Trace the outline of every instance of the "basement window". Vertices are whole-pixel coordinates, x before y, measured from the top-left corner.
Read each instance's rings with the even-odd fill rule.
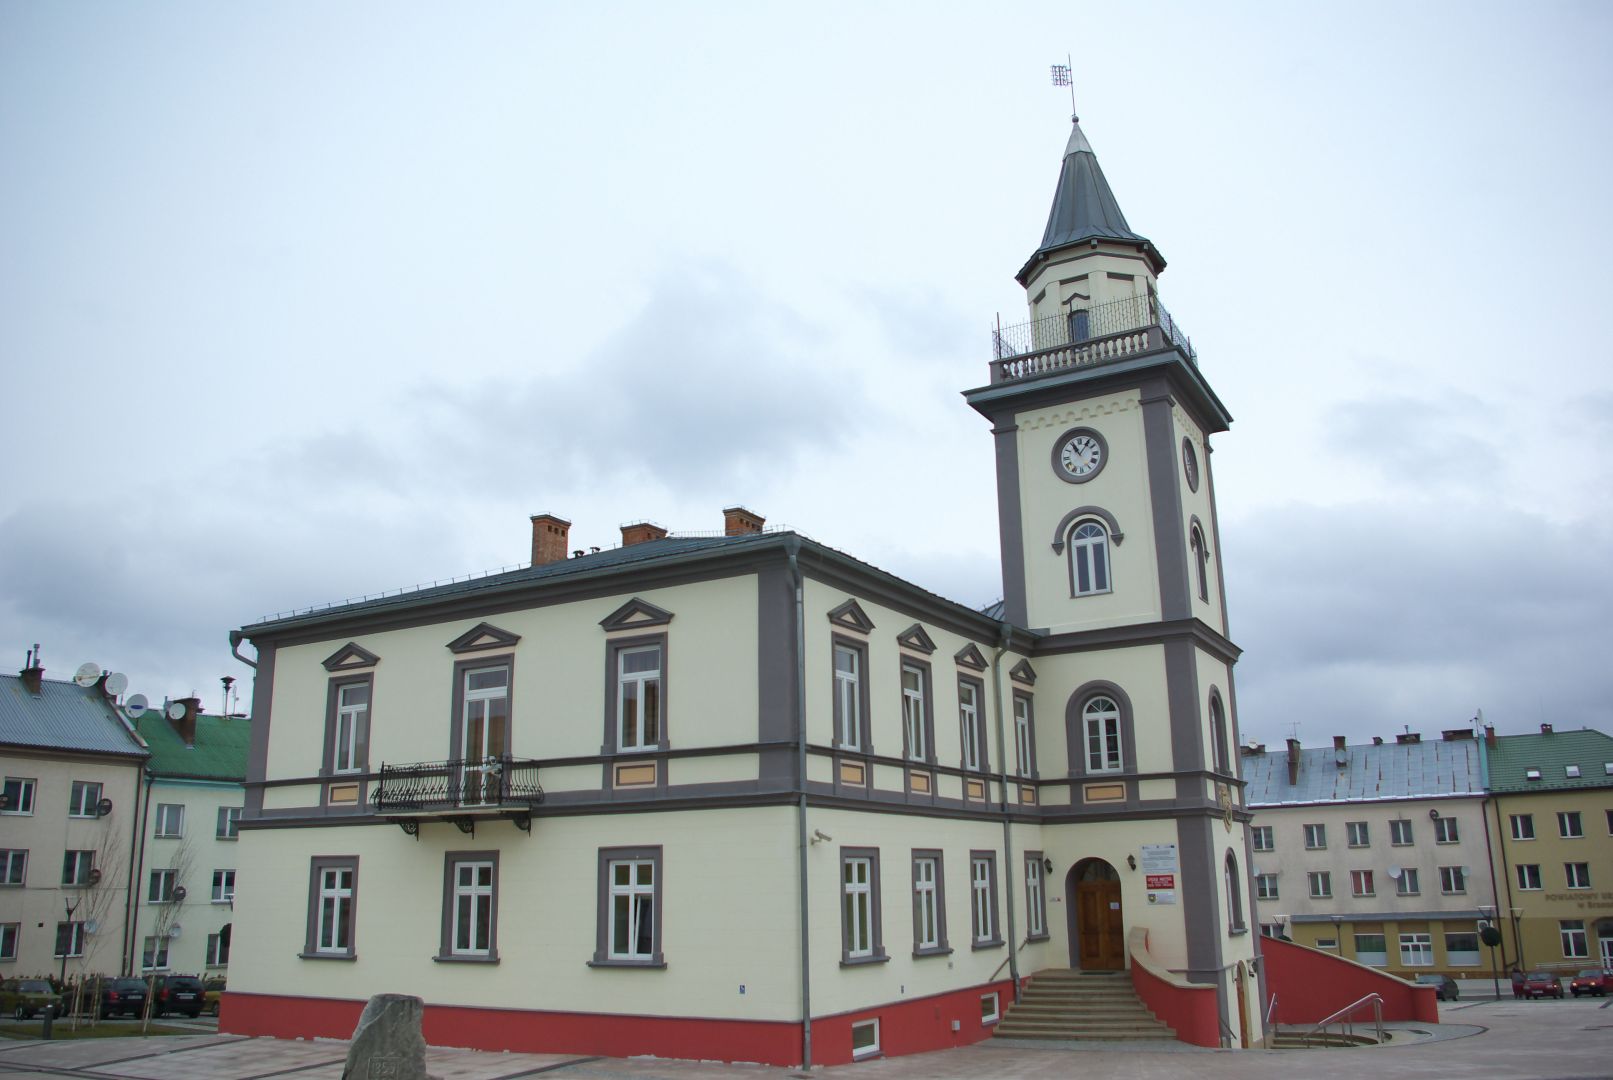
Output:
[[[874,1019],[853,1023],[851,1030],[852,1036],[852,1055],[854,1060],[875,1056],[880,1053],[879,1030],[879,1019]]]
[[[989,1025],[997,1022],[999,1018],[999,994],[995,992],[980,996],[982,1025]]]

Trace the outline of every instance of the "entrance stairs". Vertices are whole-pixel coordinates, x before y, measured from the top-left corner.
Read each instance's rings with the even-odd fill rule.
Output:
[[[1128,972],[1088,973],[1066,969],[1050,969],[1033,974],[1019,1004],[1010,1006],[996,1026],[994,1037],[1061,1040],[1175,1040],[1175,1031],[1157,1019],[1136,995]]]

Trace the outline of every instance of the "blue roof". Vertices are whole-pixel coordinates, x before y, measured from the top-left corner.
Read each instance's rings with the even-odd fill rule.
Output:
[[[1241,759],[1246,782],[1245,803],[1251,807],[1456,796],[1481,796],[1484,792],[1477,739],[1462,739],[1409,743],[1394,743],[1300,750],[1297,783],[1290,784],[1287,750],[1252,754]]]
[[[82,687],[73,682],[43,679],[40,694],[32,694],[18,675],[4,675],[0,677],[0,744],[23,748],[119,755],[140,758],[147,757],[147,751],[140,745],[98,687]]]

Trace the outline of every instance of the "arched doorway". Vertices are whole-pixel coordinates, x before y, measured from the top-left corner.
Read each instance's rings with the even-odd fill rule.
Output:
[[[1102,859],[1092,858],[1077,862],[1067,874],[1065,894],[1069,921],[1070,957],[1072,968],[1089,971],[1123,971],[1125,964],[1123,914],[1121,900],[1120,878],[1114,867]]]

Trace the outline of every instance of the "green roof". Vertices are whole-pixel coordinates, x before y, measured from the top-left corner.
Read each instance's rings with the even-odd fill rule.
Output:
[[[245,781],[247,759],[251,738],[251,722],[249,718],[199,714],[196,719],[195,745],[188,747],[160,709],[152,709],[139,719],[136,728],[149,745],[150,757],[147,768],[153,776],[241,783]]]
[[[1576,731],[1552,732],[1498,737],[1487,749],[1488,788],[1498,792],[1613,787],[1613,737],[1598,731],[1585,729]],[[1538,778],[1530,778],[1530,770],[1538,770]],[[1570,766],[1577,767],[1578,777],[1572,776]]]

